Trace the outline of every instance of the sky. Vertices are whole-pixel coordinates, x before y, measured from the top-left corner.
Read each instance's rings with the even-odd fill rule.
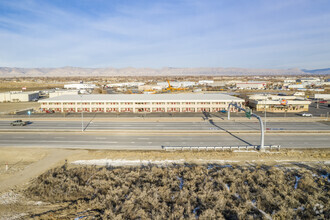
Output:
[[[72,66],[97,68],[112,67],[117,68],[134,67],[138,68],[147,67],[153,68],[174,67],[202,67],[283,68],[317,69],[330,67],[330,0],[324,0],[212,0],[78,0],[0,0],[0,67],[27,67],[31,68]]]

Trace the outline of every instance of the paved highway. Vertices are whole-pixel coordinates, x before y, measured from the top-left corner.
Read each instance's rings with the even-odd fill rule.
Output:
[[[231,122],[227,121],[221,122],[215,122],[213,124],[207,120],[200,122],[113,122],[91,121],[85,121],[83,126],[85,131],[108,130],[168,130],[166,131],[175,130],[225,130],[229,131],[240,130],[250,130],[255,131],[259,130],[259,124],[256,120],[249,122]],[[10,121],[0,121],[0,130],[14,130],[18,129],[31,130],[70,130],[81,131],[82,126],[80,121],[35,121],[28,125],[23,127],[19,126],[10,126]],[[329,124],[318,122],[267,122],[267,129],[272,130],[293,130],[300,131],[304,130],[311,131],[319,130],[330,131],[330,128]]]
[[[89,132],[83,133],[69,132],[54,132],[50,133],[46,132],[41,133],[27,132],[4,132],[0,134],[0,147],[37,147],[60,148],[77,148],[100,149],[133,149],[156,150],[160,150],[162,146],[229,146],[260,145],[260,134],[229,134],[231,133],[201,134],[191,135],[187,134],[157,135],[147,134],[143,135],[135,134],[132,132],[120,135],[116,135],[108,132]],[[266,134],[265,139],[265,145],[280,145],[285,148],[326,148],[330,147],[329,134],[314,134]]]

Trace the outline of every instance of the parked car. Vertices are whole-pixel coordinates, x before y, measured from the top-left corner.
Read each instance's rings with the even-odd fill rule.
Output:
[[[21,120],[16,120],[10,123],[11,126],[24,126],[28,123]]]
[[[53,110],[46,110],[46,113],[55,113],[55,111]]]
[[[314,116],[310,113],[302,113],[302,116],[305,117],[311,117]]]
[[[321,103],[326,104],[328,102],[325,100],[323,100],[318,103]]]

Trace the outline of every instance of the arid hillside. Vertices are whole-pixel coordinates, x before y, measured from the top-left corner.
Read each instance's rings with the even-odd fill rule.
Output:
[[[147,68],[123,68],[119,69],[113,68],[86,68],[72,67],[50,68],[20,68],[0,67],[0,77],[47,77],[70,76],[163,76],[196,75],[209,75],[213,76],[220,75],[295,75],[310,74],[298,69],[258,69],[236,68],[220,68],[222,67],[214,68],[163,68],[159,69]]]

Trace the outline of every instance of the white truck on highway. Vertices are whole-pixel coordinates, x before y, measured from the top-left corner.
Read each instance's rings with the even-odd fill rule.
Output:
[[[21,120],[16,120],[10,123],[11,126],[23,126],[27,125],[27,122],[25,122]]]

